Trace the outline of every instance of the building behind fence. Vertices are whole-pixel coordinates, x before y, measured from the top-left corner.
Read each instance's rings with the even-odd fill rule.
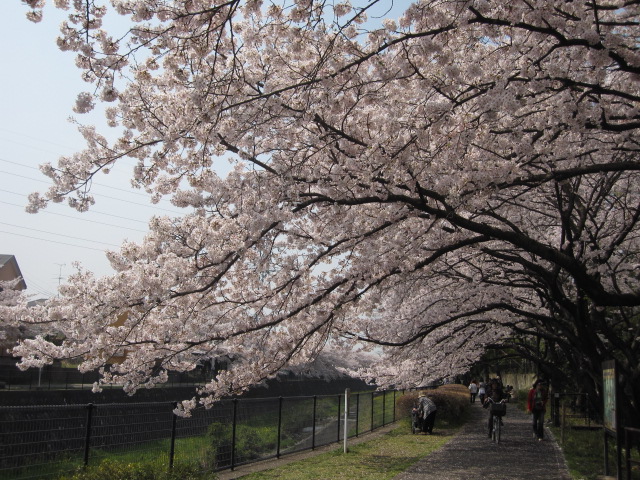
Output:
[[[81,372],[76,368],[56,367],[48,364],[39,369],[33,368],[23,371],[19,370],[14,363],[0,364],[0,389],[9,390],[71,390],[84,389],[91,390],[94,382],[98,381],[100,377],[98,371]],[[200,368],[189,372],[169,372],[167,386],[191,386],[202,385],[211,379],[212,375],[211,371]]]
[[[346,431],[349,438],[395,421],[396,390],[351,394],[345,417],[345,395],[236,399],[221,401],[209,409],[196,408],[190,417],[181,417],[174,414],[175,403],[166,402],[117,404],[0,407],[0,480],[54,479],[83,465],[96,465],[105,459],[124,462],[157,464],[168,469],[179,463],[195,465],[203,471],[217,471],[342,441]]]
[[[41,369],[33,368],[21,372],[14,364],[0,365],[0,405],[59,405],[64,404],[154,402],[171,401],[193,397],[196,393],[196,389],[211,381],[217,370],[200,368],[187,372],[168,372],[167,382],[153,389],[141,389],[136,393],[135,400],[124,392],[121,385],[104,385],[101,393],[92,393],[93,383],[99,380],[98,371],[80,372],[77,368],[59,367],[47,365]],[[325,377],[287,374],[283,372],[275,378],[267,380],[251,388],[243,394],[244,398],[310,395],[329,395],[341,392],[348,388],[354,391],[368,391],[375,388],[362,380],[344,375],[332,375]],[[25,390],[30,391],[28,395],[24,394]]]

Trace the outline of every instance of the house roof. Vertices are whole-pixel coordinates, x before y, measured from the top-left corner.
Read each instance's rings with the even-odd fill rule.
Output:
[[[12,280],[18,278],[23,277],[21,272],[16,259],[14,255],[0,254],[0,280]],[[22,279],[18,285],[19,290],[23,290],[27,288],[26,282]]]

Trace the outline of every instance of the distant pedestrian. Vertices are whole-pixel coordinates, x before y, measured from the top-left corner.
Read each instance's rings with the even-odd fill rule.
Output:
[[[486,395],[486,383],[482,381],[479,383],[478,392],[478,396],[481,404],[484,404],[485,397]]]
[[[546,384],[539,380],[536,380],[528,395],[528,401],[527,403],[528,411],[533,414],[533,420],[532,424],[534,437],[539,441],[542,441],[544,434],[544,417],[546,410],[546,404],[548,400],[548,392]]]
[[[423,432],[431,434],[433,431],[437,408],[433,400],[425,395],[420,395],[418,400],[419,404],[419,413],[423,419],[422,428]]]
[[[472,380],[468,387],[470,392],[470,401],[471,403],[475,403],[476,396],[478,392],[478,385],[476,381],[477,380]]]
[[[506,402],[510,402],[510,400],[513,396],[513,386],[509,385],[507,385],[504,391]]]

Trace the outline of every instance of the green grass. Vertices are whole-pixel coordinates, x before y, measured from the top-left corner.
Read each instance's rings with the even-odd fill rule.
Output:
[[[596,480],[598,476],[602,476],[604,471],[603,446],[603,431],[572,430],[568,428],[564,430],[564,443],[561,444],[561,432],[560,428],[550,427],[561,448],[573,479],[590,480]]]
[[[550,427],[561,448],[573,479],[578,480],[596,480],[604,474],[604,435],[602,429],[590,430],[565,428],[563,436],[560,428]],[[616,476],[615,439],[609,439],[609,467],[611,476]],[[632,467],[632,480],[640,480],[640,467]],[[622,461],[623,478],[626,478],[625,452],[623,447]],[[632,459],[640,461],[640,453],[636,448],[632,453]]]
[[[573,480],[594,480],[603,475],[604,471],[603,448],[603,431],[573,430],[569,428],[564,428],[564,435],[560,428],[549,426],[552,432],[561,449]],[[527,391],[520,391],[516,396],[516,403],[521,410],[526,411],[526,405]],[[551,414],[549,410],[547,413],[547,420],[551,418]],[[571,419],[571,423],[575,424],[578,423],[575,419]],[[560,442],[564,437],[564,443]]]
[[[458,417],[453,421],[443,418],[436,420],[436,435],[411,435],[410,420],[407,416],[398,422],[398,426],[381,438],[357,445],[352,446],[348,454],[342,453],[342,448],[338,447],[333,451],[313,457],[305,461],[291,463],[275,470],[258,473],[246,478],[253,479],[277,478],[302,480],[315,478],[338,479],[366,478],[371,480],[390,479],[451,439],[457,430],[464,422],[464,418]],[[141,451],[119,451],[101,452],[107,457],[99,462],[101,455],[94,455],[95,464],[85,471],[74,476],[67,476],[64,480],[91,480],[109,477],[113,479],[142,480],[160,479],[179,480],[212,478],[216,478],[214,473],[195,475],[194,465],[185,456],[180,459],[188,462],[188,475],[177,476],[176,472],[168,473],[162,459],[157,457],[155,462],[144,462],[145,458]],[[210,438],[205,437],[201,439],[187,439],[178,440],[176,446],[176,461],[180,451],[206,451]],[[153,442],[156,453],[165,449],[162,441]],[[188,440],[190,444],[180,446],[178,442]]]
[[[58,480],[215,480],[215,474],[211,473],[202,472],[190,465],[184,465],[178,464],[169,472],[166,467],[142,463],[128,463],[109,460],[104,460],[98,465],[88,468],[79,468],[73,473],[67,476],[61,477]]]
[[[560,427],[549,426],[562,451],[573,480],[596,480],[604,475],[604,435],[602,429],[585,429],[586,421],[581,418],[567,418],[567,427],[562,431]],[[612,438],[609,444],[609,461],[610,475],[616,476],[615,451],[615,443]],[[524,399],[526,399],[526,392],[521,392],[517,395],[519,408],[526,409]],[[632,471],[632,480],[640,480],[640,469],[636,467]],[[640,461],[640,453],[636,449],[634,459]],[[624,464],[625,459],[623,451],[623,470],[626,468]],[[626,478],[626,471],[623,471],[623,478]],[[569,426],[584,427],[574,429]]]
[[[392,478],[449,441],[464,422],[464,418],[454,423],[436,419],[435,435],[411,435],[410,420],[405,418],[398,422],[398,426],[381,438],[350,447],[348,453],[344,454],[341,447],[329,452],[304,460],[290,463],[284,466],[248,475],[242,478],[248,480],[264,480],[268,479],[291,480],[347,479],[362,478],[369,480],[384,480]]]
[[[94,448],[90,451],[89,464],[94,465],[106,460],[122,463],[152,463],[160,465],[168,465],[170,448],[170,439],[161,439],[137,444],[125,445],[119,448],[112,448],[107,450]],[[175,449],[174,462],[178,462],[185,461],[192,458],[199,459],[203,457],[204,453],[210,446],[210,441],[205,435],[199,436],[183,438],[179,438],[175,440]]]
[[[88,469],[82,469],[82,452],[64,455],[55,460],[50,459],[45,464],[25,466],[21,471],[6,472],[8,477],[0,472],[0,479],[26,478],[31,474],[45,472],[55,478],[61,477],[68,478],[76,474],[78,479],[90,478],[111,469],[109,475],[118,475],[129,480],[141,478],[152,478],[162,472],[163,478],[168,469],[169,439],[165,439],[107,449],[91,448]],[[330,465],[329,469],[338,468],[346,472],[344,478],[353,478],[365,475],[370,478],[390,478],[447,441],[454,430],[460,426],[459,415],[457,424],[447,423],[446,408],[436,422],[437,436],[411,435],[409,419],[404,419],[396,430],[387,436],[387,445],[355,446],[346,458],[354,464],[350,469]],[[176,439],[174,463],[202,473],[216,468],[215,445],[229,435],[210,430],[207,434],[196,437]],[[274,448],[277,429],[271,412],[263,415],[253,415],[250,422],[239,422],[237,433],[237,449],[243,453],[244,459],[259,457],[264,445]],[[374,418],[374,426],[379,426],[383,416],[382,411],[384,402],[384,417],[388,423],[393,418],[395,405],[390,395],[384,401],[382,395],[365,395],[361,397],[359,413],[359,432],[364,433],[372,427],[370,421]],[[290,415],[284,418],[282,428],[281,449],[296,442],[294,433],[311,422],[312,412],[309,405],[293,403],[286,405]],[[316,415],[320,420],[337,415],[337,403],[335,398],[318,399]],[[368,471],[390,472],[388,476],[378,477]],[[335,455],[332,463],[345,459],[343,454]],[[407,406],[403,406],[396,411],[406,416]],[[212,428],[225,429],[228,425],[212,424]],[[360,460],[360,451],[364,454],[365,461]],[[350,435],[356,434],[351,427]],[[81,470],[86,477],[78,475]],[[292,476],[288,478],[308,478]],[[401,402],[401,396],[395,399]]]
[[[134,464],[141,465],[145,468],[155,468],[167,470],[168,466],[170,443],[169,439],[151,441],[141,444],[128,445],[115,449],[106,450],[95,448],[90,451],[89,465],[92,469],[105,462],[123,465]],[[67,475],[82,468],[83,462],[82,452],[77,452],[72,455],[62,455],[57,460],[45,461],[40,465],[36,464],[26,465],[21,468],[12,469],[5,472],[0,471],[0,480],[14,480],[22,478],[36,478],[40,475],[46,474],[52,477]],[[188,464],[199,468],[210,447],[210,440],[205,436],[176,439],[174,464]]]

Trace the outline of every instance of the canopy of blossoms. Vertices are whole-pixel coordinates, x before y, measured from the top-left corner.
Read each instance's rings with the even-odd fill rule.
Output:
[[[79,94],[75,110],[81,114],[104,102],[109,123],[121,133],[112,143],[89,126],[83,128],[87,149],[41,169],[55,182],[49,191],[31,195],[31,212],[64,200],[81,211],[91,207],[90,179],[129,156],[137,161],[131,181],[157,199],[166,195],[186,212],[181,218],[155,217],[145,240],[108,254],[116,273],[103,279],[80,269],[47,305],[31,313],[31,321],[52,322],[67,339],[58,347],[40,338],[25,341],[16,348],[24,367],[37,366],[60,357],[81,357],[83,369],[104,368],[104,382],[122,382],[129,392],[164,381],[168,370],[190,370],[202,356],[242,352],[242,359],[202,389],[202,402],[243,389],[283,368],[306,363],[324,349],[374,353],[377,360],[361,368],[351,363],[352,371],[385,385],[409,386],[468,371],[488,347],[509,347],[553,372],[559,365],[589,374],[595,389],[601,361],[614,353],[627,376],[630,403],[640,400],[638,353],[640,170],[640,104],[639,5],[633,2],[424,0],[411,4],[399,18],[376,23],[372,12],[389,2],[155,0],[55,0],[56,7],[69,10],[69,21],[62,26],[59,47],[73,52],[89,91]],[[102,27],[104,18],[119,13],[131,22],[128,34],[116,36]],[[40,20],[43,0],[29,0],[31,19]],[[125,352],[125,362],[107,367],[111,358]],[[223,175],[219,162],[230,163]]]

